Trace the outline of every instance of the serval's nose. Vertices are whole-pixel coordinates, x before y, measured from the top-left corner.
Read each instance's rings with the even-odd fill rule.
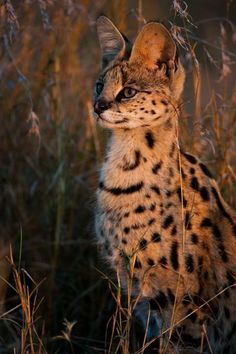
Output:
[[[94,108],[95,113],[99,114],[98,115],[102,113],[108,109],[111,108],[111,102],[108,101],[102,98],[101,98],[95,103]]]

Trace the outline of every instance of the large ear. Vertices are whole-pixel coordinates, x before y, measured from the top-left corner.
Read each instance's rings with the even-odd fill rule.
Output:
[[[121,57],[125,55],[125,41],[123,37],[119,31],[115,26],[108,18],[104,16],[100,16],[97,21],[97,31],[101,49],[102,51],[102,67],[104,68],[114,59],[119,56]]]
[[[173,66],[176,59],[176,46],[169,32],[163,25],[159,23],[153,22],[146,24],[138,35],[134,43],[133,48],[131,53],[130,62],[139,62],[143,65],[150,69],[154,69],[161,68],[163,63],[169,66]]]

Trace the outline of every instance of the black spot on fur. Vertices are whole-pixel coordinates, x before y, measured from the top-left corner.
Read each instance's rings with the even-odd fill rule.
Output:
[[[192,227],[191,222],[191,216],[189,212],[190,211],[186,211],[185,218],[185,227],[187,230],[191,230]]]
[[[156,105],[156,101],[154,100],[152,100],[152,104],[155,106]]]
[[[171,236],[175,236],[177,233],[177,229],[176,225],[174,225],[171,231]]]
[[[219,244],[218,247],[219,254],[223,262],[227,263],[228,261],[228,256],[226,252],[223,244]]]
[[[160,190],[158,186],[153,185],[152,187],[151,185],[151,189],[158,195],[160,195]]]
[[[149,209],[150,211],[154,211],[156,208],[156,204],[154,203],[150,205]]]
[[[99,188],[102,190],[117,196],[119,195],[126,194],[131,194],[137,192],[141,190],[144,184],[142,181],[134,185],[129,186],[129,187],[122,189],[124,188],[118,187],[114,188],[106,187],[103,182],[100,182],[99,184]]]
[[[182,167],[181,166],[180,172],[183,179],[184,181],[186,179],[186,175]]]
[[[162,225],[163,229],[166,229],[173,223],[174,219],[172,215],[168,215],[165,219]]]
[[[179,155],[177,155],[177,161],[176,159],[177,164],[177,168],[180,173],[181,176],[184,181],[186,179],[186,175],[182,167],[181,165],[180,167]]]
[[[172,206],[174,205],[172,204],[174,203],[171,202],[167,203],[166,208],[167,209],[168,209]]]
[[[129,217],[130,213],[128,212],[127,211],[124,215],[124,219],[125,218]]]
[[[200,188],[200,194],[203,200],[204,201],[208,201],[210,200],[210,196],[208,191],[206,187],[204,186]]]
[[[204,218],[201,223],[200,226],[203,227],[211,227],[212,225],[212,221],[208,218]]]
[[[193,155],[183,152],[182,153],[187,160],[192,164],[196,164],[197,162],[197,160]]]
[[[198,242],[198,236],[194,233],[192,233],[191,236],[191,241],[193,244],[197,244]]]
[[[165,193],[167,197],[171,197],[172,193],[170,190],[167,190],[166,193]]]
[[[187,304],[192,303],[192,299],[188,293],[184,294],[184,295],[182,299],[182,302],[183,304]]]
[[[133,211],[136,213],[142,213],[146,210],[145,206],[141,205],[140,205]]]
[[[159,294],[154,298],[156,299],[151,299],[150,302],[150,306],[151,310],[160,310],[160,308],[163,309],[167,306],[168,303],[166,295],[163,293],[165,292],[159,291]]]
[[[139,242],[140,250],[145,250],[147,246],[147,240],[143,239]]]
[[[155,115],[156,113],[153,109],[150,111],[152,115]]]
[[[143,224],[140,224],[139,223],[131,225],[131,229],[136,230],[141,229],[139,228],[143,228],[147,225]]]
[[[159,233],[158,232],[154,232],[152,235],[152,241],[156,243],[160,242],[161,241],[161,237]]]
[[[178,270],[179,266],[178,255],[178,243],[177,241],[173,241],[172,246],[171,244],[170,260],[172,265],[175,270]]]
[[[192,273],[194,270],[194,263],[193,256],[191,254],[187,254],[189,255],[186,255],[185,260],[185,264],[186,270],[188,273]]]
[[[150,220],[149,218],[148,224],[149,226],[153,224],[154,223],[156,219],[155,218],[151,218]]]
[[[199,163],[199,165],[204,174],[210,178],[214,178],[213,177],[211,173],[208,169],[203,163]]]
[[[222,239],[222,236],[220,231],[217,225],[213,224],[212,227],[212,231],[214,236],[217,241],[218,239],[218,241]]]
[[[147,261],[148,265],[152,266],[156,263],[150,258],[148,258]]]
[[[196,177],[192,177],[190,184],[191,188],[192,188],[197,191],[199,190],[199,186],[198,179]]]
[[[164,105],[167,106],[168,104],[169,103],[165,100],[163,98],[160,102]]]
[[[194,175],[195,173],[195,169],[194,168],[190,168],[189,172],[190,170],[190,174]]]
[[[142,267],[142,265],[139,259],[137,258],[136,258],[134,266],[136,269],[141,269]]]
[[[152,149],[154,146],[155,141],[152,133],[151,132],[147,132],[145,135],[145,138],[147,142],[148,147]]]
[[[130,232],[130,228],[129,227],[125,227],[124,229],[124,233],[127,234]]]
[[[167,264],[167,258],[165,256],[161,256],[163,257],[160,257],[159,262],[162,267],[166,268]]]
[[[130,164],[126,163],[125,164],[123,167],[123,171],[130,171],[136,169],[140,164],[141,154],[139,150],[135,150],[134,155],[134,162]]]
[[[155,164],[152,168],[152,172],[155,174],[157,174],[159,170],[160,170],[163,163],[162,159],[161,161]]]
[[[223,262],[228,262],[228,256],[225,250],[222,239],[222,235],[217,225],[215,224],[213,224],[212,227],[212,233],[217,243],[217,246],[219,254]]]
[[[122,241],[122,243],[126,245],[127,244],[127,240],[123,238]]]
[[[180,186],[177,190],[177,192],[179,199],[182,204],[183,201],[183,205],[185,209],[187,205],[187,201],[184,196],[182,192],[181,194],[181,189]]]

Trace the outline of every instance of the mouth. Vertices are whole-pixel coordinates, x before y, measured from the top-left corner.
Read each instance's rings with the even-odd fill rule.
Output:
[[[126,123],[128,120],[125,118],[119,120],[113,121],[108,120],[101,116],[103,115],[95,113],[96,115],[95,119],[96,119],[97,122],[99,122],[99,120],[100,120],[109,124],[113,124],[111,125],[115,124],[115,125],[117,124]]]

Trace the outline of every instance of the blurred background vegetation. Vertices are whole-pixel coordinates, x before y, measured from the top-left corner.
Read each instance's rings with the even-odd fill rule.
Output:
[[[116,307],[109,283],[101,273],[110,274],[108,267],[100,260],[94,239],[93,220],[97,174],[104,150],[106,134],[94,125],[92,113],[92,94],[94,81],[99,70],[100,53],[96,33],[96,18],[101,14],[106,14],[131,40],[145,21],[160,20],[166,24],[179,44],[181,57],[186,69],[187,77],[180,124],[181,128],[181,139],[188,150],[198,154],[208,165],[215,175],[225,198],[232,206],[236,207],[236,143],[235,139],[236,111],[236,0],[191,0],[184,2],[180,0],[59,0],[0,0],[0,184],[1,188],[0,199],[0,353],[105,353],[109,343],[109,324]]]

